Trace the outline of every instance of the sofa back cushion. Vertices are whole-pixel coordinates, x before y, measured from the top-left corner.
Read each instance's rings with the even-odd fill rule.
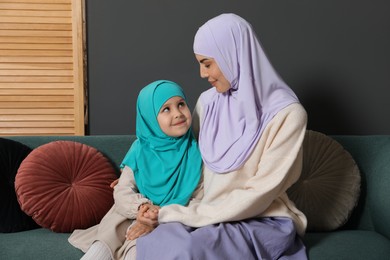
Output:
[[[374,230],[390,239],[390,226],[387,221],[390,220],[390,135],[374,135],[370,136],[332,136],[347,149],[357,163],[360,170],[362,179],[361,188],[361,193],[358,205],[351,216],[345,227],[346,229],[350,228],[355,229]]]
[[[136,135],[92,135],[90,136],[11,136],[6,138],[9,139],[20,142],[33,149],[47,143],[60,140],[67,141],[72,141],[82,143],[93,147],[100,151],[106,158],[110,160],[113,165],[116,169],[119,175],[119,166],[127,152],[132,143],[136,139]]]

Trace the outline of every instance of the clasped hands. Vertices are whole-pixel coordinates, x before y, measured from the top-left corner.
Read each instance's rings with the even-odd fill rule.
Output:
[[[146,203],[148,204],[142,204],[139,208],[137,215],[136,222],[127,230],[126,237],[127,240],[133,240],[143,235],[145,235],[153,231],[158,225],[158,212],[160,207],[153,205]]]
[[[136,239],[141,236],[149,233],[157,227],[158,223],[158,212],[160,207],[147,203],[141,205],[138,210],[136,221],[126,232],[126,240],[132,240]],[[114,188],[118,183],[120,179],[115,179],[110,185],[111,188]]]

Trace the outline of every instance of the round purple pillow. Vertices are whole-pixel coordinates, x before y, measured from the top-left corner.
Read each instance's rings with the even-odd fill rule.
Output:
[[[56,232],[71,232],[75,229],[85,229],[98,223],[113,204],[113,191],[109,184],[117,178],[115,170],[110,162],[103,154],[93,147],[81,143],[70,141],[53,141],[36,148],[27,156],[20,166],[15,179],[16,194],[22,210],[32,217],[38,225]]]

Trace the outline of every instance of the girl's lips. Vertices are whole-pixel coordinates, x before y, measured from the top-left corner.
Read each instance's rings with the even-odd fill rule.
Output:
[[[173,126],[178,126],[183,124],[187,121],[186,120],[182,120],[184,121],[181,121],[177,123],[173,124]]]

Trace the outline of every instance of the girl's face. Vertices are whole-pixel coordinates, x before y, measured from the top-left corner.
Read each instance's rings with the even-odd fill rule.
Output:
[[[200,74],[201,78],[207,78],[208,82],[214,87],[216,88],[217,92],[222,93],[228,91],[231,87],[230,83],[225,77],[214,59],[209,57],[204,56],[197,54],[195,54],[196,58],[198,61],[200,65]]]
[[[167,100],[161,107],[157,117],[157,120],[162,131],[167,135],[173,137],[178,137],[182,136],[186,134],[191,125],[192,121],[192,116],[190,111],[185,101],[182,97],[176,96]]]

